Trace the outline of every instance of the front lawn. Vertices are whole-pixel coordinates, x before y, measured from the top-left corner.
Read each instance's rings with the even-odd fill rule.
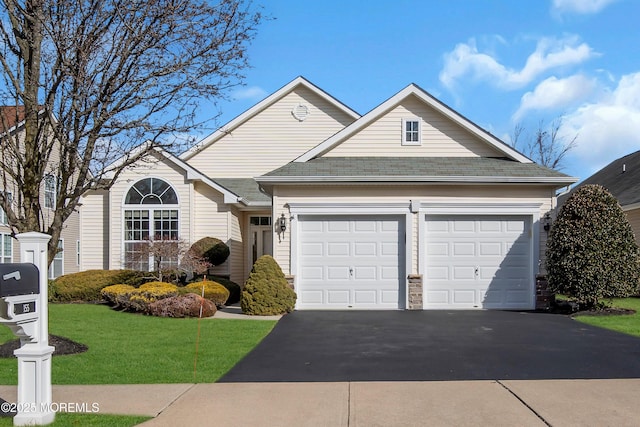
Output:
[[[613,330],[635,336],[640,337],[640,298],[621,298],[612,300],[613,307],[636,310],[636,314],[626,315],[583,315],[577,314],[574,318],[579,321],[588,324]]]
[[[109,427],[129,427],[139,425],[152,417],[140,416],[106,415],[96,414],[56,413],[54,423],[48,425],[52,427],[92,426]],[[6,427],[13,426],[13,417],[0,417],[0,427]]]
[[[49,333],[65,337],[88,346],[88,351],[80,354],[54,356],[52,364],[52,384],[110,384],[175,383],[211,383],[216,381],[261,341],[275,326],[275,321],[216,319],[201,319],[196,374],[194,379],[194,363],[199,319],[188,318],[182,319],[162,318],[114,311],[105,305],[77,304],[49,304]],[[17,385],[17,360],[13,358],[0,358],[0,385]],[[13,334],[3,325],[0,329],[0,344],[15,338]]]

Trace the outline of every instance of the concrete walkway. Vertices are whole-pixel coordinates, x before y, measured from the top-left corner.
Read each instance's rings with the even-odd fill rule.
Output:
[[[60,406],[95,408],[96,403],[101,413],[147,415],[155,418],[141,425],[150,426],[299,426],[455,426],[636,426],[640,424],[640,379],[618,379],[612,380],[473,381],[293,383],[238,383],[76,386],[53,386],[53,401]],[[0,396],[9,402],[16,402],[16,386],[0,386]]]

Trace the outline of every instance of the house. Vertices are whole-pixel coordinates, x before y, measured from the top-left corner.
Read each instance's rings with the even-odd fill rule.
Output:
[[[583,185],[592,184],[598,184],[604,187],[617,199],[626,215],[636,237],[636,242],[640,244],[640,150],[615,160],[600,170],[584,180],[569,193],[559,197],[559,205],[563,204],[570,195],[578,188]]]
[[[73,212],[64,225],[58,243],[59,251],[52,262],[49,269],[49,278],[55,278],[68,273],[78,272],[80,268],[80,216],[78,212]],[[6,144],[11,140],[19,140],[25,131],[24,111],[21,107],[11,106],[0,106],[0,126],[2,130],[2,143]],[[48,173],[44,177],[41,188],[40,205],[41,203],[44,224],[51,224],[56,202],[55,198],[57,181],[55,160],[58,149],[54,144],[51,164],[47,168]],[[20,251],[19,242],[12,235],[12,230],[8,225],[7,214],[0,209],[0,263],[20,262]],[[16,202],[14,195],[18,194],[15,182],[5,173],[0,180],[0,186],[5,195]]]
[[[472,308],[535,309],[535,276],[541,263],[546,235],[540,219],[555,206],[556,191],[577,179],[538,165],[412,83],[363,117],[302,77],[298,77],[178,157],[158,149],[152,159],[124,171],[109,190],[88,194],[82,199],[82,269],[135,267],[135,243],[155,235],[177,236],[191,243],[207,235],[228,242],[232,256],[216,271],[242,284],[256,259],[263,254],[273,254],[298,294],[296,309],[403,309]]]

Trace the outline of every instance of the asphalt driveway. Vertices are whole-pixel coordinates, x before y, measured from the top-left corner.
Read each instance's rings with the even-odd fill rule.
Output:
[[[299,311],[284,316],[269,335],[249,354],[222,378],[219,382],[312,382],[367,381],[497,380],[573,379],[640,378],[640,339],[622,334],[585,325],[563,315],[529,312],[489,311]]]

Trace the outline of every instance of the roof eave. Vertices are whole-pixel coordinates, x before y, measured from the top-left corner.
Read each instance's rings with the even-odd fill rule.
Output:
[[[383,182],[394,183],[404,183],[408,184],[417,183],[456,183],[479,184],[504,183],[511,184],[528,184],[565,185],[576,183],[578,178],[570,177],[520,177],[498,176],[285,176],[262,176],[254,179],[261,184],[302,184],[325,183],[379,183]]]

